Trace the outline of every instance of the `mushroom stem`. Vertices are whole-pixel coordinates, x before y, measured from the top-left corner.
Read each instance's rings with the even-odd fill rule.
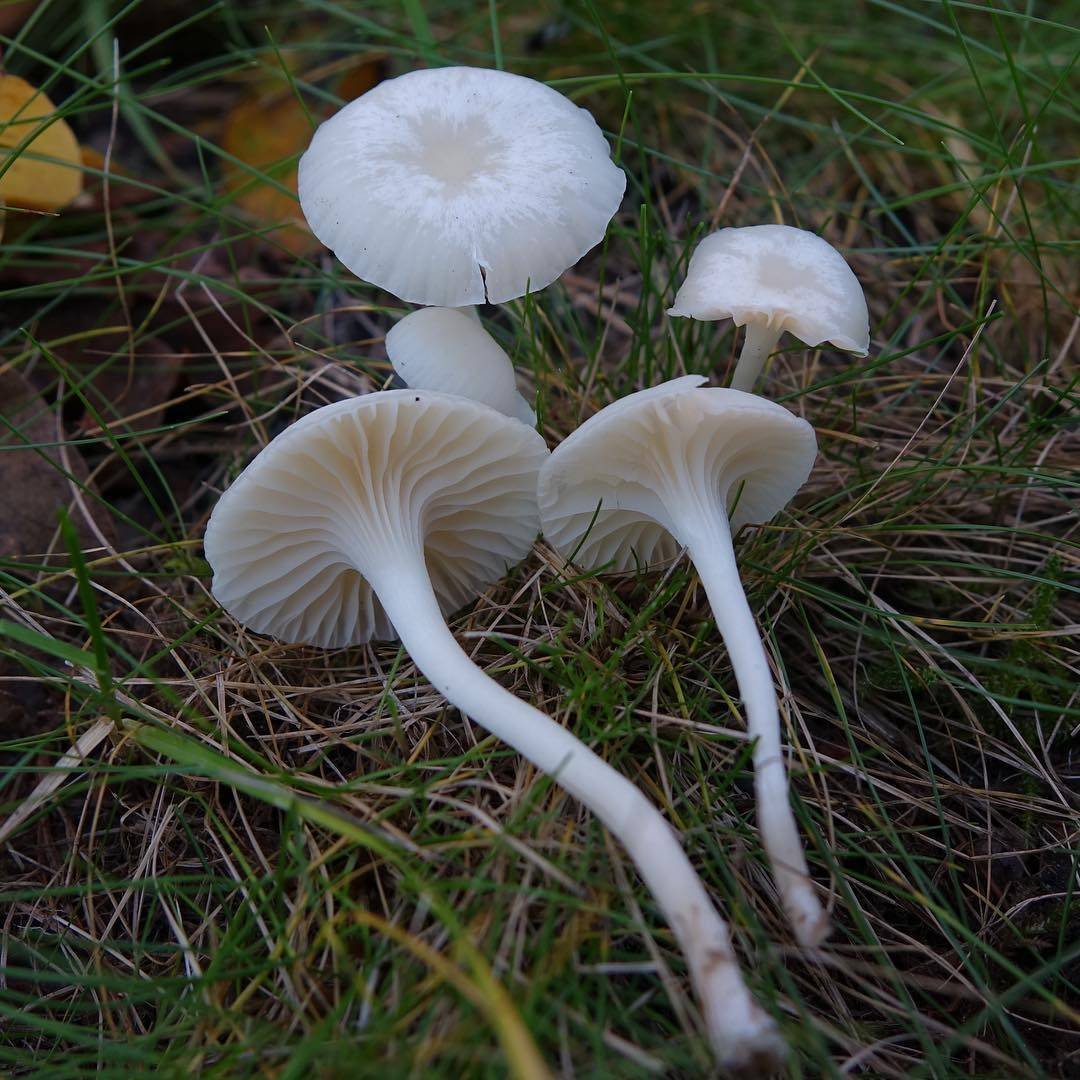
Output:
[[[729,654],[746,713],[748,731],[754,742],[753,757],[757,814],[760,834],[781,899],[800,946],[815,947],[827,937],[831,927],[812,883],[791,805],[781,741],[781,725],[775,687],[764,647],[740,580],[727,517],[702,507],[700,512],[684,512],[678,524],[678,539],[685,544],[705,588],[719,631]]]
[[[746,336],[730,384],[731,388],[752,393],[755,384],[763,369],[765,362],[776,346],[783,331],[771,328],[768,324],[752,320],[746,324]]]
[[[516,750],[596,814],[625,847],[670,924],[686,956],[716,1055],[726,1068],[756,1068],[754,1076],[777,1067],[785,1058],[787,1048],[774,1020],[755,1002],[742,979],[726,922],[719,916],[666,819],[633,784],[555,721],[510,693],[481,671],[462,650],[447,627],[425,568],[399,560],[367,575],[404,646],[418,668],[451,703]]]

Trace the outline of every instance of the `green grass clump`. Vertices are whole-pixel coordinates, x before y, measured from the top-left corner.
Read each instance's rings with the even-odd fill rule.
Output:
[[[313,118],[336,106],[345,73],[395,74],[428,62],[495,65],[548,81],[598,116],[630,181],[607,241],[544,293],[482,313],[530,386],[550,446],[610,400],[686,371],[727,377],[738,343],[732,327],[664,317],[696,239],[714,227],[780,221],[817,230],[842,249],[866,287],[873,347],[863,360],[785,342],[763,389],[816,426],[821,454],[809,484],[784,516],[738,541],[743,576],[782,690],[797,814],[837,929],[820,954],[798,951],[779,914],[754,825],[748,750],[731,672],[691,567],[621,581],[570,572],[545,546],[453,624],[460,641],[497,680],[557,718],[662,805],[734,931],[749,980],[794,1045],[791,1076],[1068,1077],[1080,1067],[1077,475],[1077,29],[1071,5],[945,2],[604,4],[46,1],[0,26],[5,69],[44,87],[88,147],[85,195],[58,217],[8,211],[0,254],[0,374],[41,395],[37,419],[0,401],[0,469],[28,446],[61,482],[67,525],[49,504],[44,543],[0,559],[0,1037],[0,1072],[14,1076],[504,1076],[522,1037],[567,1076],[703,1075],[711,1067],[681,956],[619,846],[558,787],[448,708],[393,646],[324,652],[253,638],[214,605],[199,538],[216,496],[267,439],[312,407],[387,383],[382,336],[403,309],[282,228],[299,216],[255,217],[230,171],[287,192],[286,168],[244,164],[223,147],[225,117],[255,92],[299,101]]]

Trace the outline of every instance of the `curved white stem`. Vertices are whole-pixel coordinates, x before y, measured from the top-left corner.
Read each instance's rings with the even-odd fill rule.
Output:
[[[716,911],[669,824],[639,790],[559,724],[504,689],[473,664],[451,634],[440,611],[425,568],[398,560],[368,577],[411,658],[432,684],[454,705],[527,758],[593,811],[624,845],[669,922],[687,958],[715,1052],[725,1067],[754,1068],[757,1076],[776,1067],[785,1058],[786,1046],[773,1019],[754,1001],[742,979],[726,923]]]
[[[751,393],[768,357],[775,348],[783,331],[770,329],[767,325],[753,321],[746,323],[745,339],[730,384],[732,388]]]
[[[781,727],[775,686],[757,625],[745,597],[733,551],[728,521],[724,513],[689,512],[678,523],[678,539],[685,544],[704,586],[722,639],[729,653],[746,714],[748,732],[755,740],[753,755],[756,803],[760,834],[780,896],[799,943],[804,946],[817,946],[831,930],[811,879],[791,806],[781,740]]]

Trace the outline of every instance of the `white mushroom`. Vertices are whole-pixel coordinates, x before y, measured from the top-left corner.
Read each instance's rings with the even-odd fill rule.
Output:
[[[730,386],[751,392],[765,362],[786,330],[812,347],[827,341],[838,348],[862,356],[869,350],[869,315],[862,287],[843,257],[827,242],[812,232],[784,225],[763,225],[723,229],[704,238],[692,255],[685,280],[667,314],[702,320],[733,319],[736,326],[747,325],[746,337]]]
[[[685,546],[698,572],[730,656],[754,742],[756,806],[762,839],[784,907],[801,944],[816,945],[828,934],[828,922],[811,881],[789,800],[776,693],[765,651],[741,585],[732,544],[732,528],[769,520],[786,505],[808,476],[816,454],[816,438],[810,425],[774,402],[736,390],[702,387],[704,376],[688,376],[624,398],[589,419],[554,451],[541,470],[538,489],[543,534],[553,546],[585,568],[625,571],[670,560]]]
[[[416,304],[456,307],[488,301],[498,303],[544,288],[600,241],[624,194],[625,176],[611,161],[608,144],[592,116],[556,91],[535,80],[492,69],[449,67],[414,71],[381,83],[320,125],[299,164],[299,195],[302,209],[315,235],[357,276]]]
[[[411,388],[427,389],[469,397],[533,427],[536,422],[535,413],[516,388],[514,370],[510,359],[475,316],[475,308],[457,309],[431,307],[419,309],[402,318],[386,335],[385,344],[389,359],[396,373]]]
[[[382,392],[326,406],[305,417],[271,442],[222,496],[207,527],[204,550],[214,572],[212,591],[223,606],[251,629],[290,641],[334,647],[397,635],[419,669],[450,702],[517,750],[592,810],[625,846],[685,951],[716,1052],[724,1064],[766,1071],[782,1061],[786,1049],[774,1021],[754,1002],[741,978],[727,929],[665,819],[640,791],[560,725],[506,691],[472,663],[447,628],[444,615],[469,601],[528,553],[538,529],[536,486],[539,468],[548,455],[542,437],[524,425],[476,402],[431,391]]]

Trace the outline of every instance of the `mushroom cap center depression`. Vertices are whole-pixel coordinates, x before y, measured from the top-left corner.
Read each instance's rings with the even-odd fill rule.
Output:
[[[763,255],[755,268],[758,285],[763,288],[769,288],[785,293],[794,295],[797,291],[813,287],[815,283],[815,268],[807,262],[792,259],[782,254],[769,252]]]
[[[774,248],[758,252],[744,268],[741,283],[730,292],[729,303],[739,322],[749,317],[797,333],[806,331],[806,324],[814,325],[838,316],[845,306],[844,294],[836,279],[835,268],[821,263],[813,254],[794,250],[778,250]],[[823,325],[819,333],[829,333]]]
[[[448,128],[443,118],[436,115],[429,115],[414,119],[410,125],[414,139],[413,146],[402,154],[402,164],[440,183],[448,193],[461,191],[480,176],[496,174],[505,161],[507,142],[495,134],[484,121],[475,119]]]
[[[299,197],[312,231],[358,276],[412,303],[452,307],[489,301],[499,303],[545,287],[601,239],[624,191],[625,177],[611,161],[607,141],[591,116],[564,96],[532,80],[485,68],[423,69],[388,80],[345,107],[319,127],[299,164]]]
[[[860,284],[841,254],[813,232],[782,225],[760,225],[722,229],[704,238],[693,253],[687,275],[668,314],[707,320],[732,317],[738,326],[752,321],[769,327],[777,332],[790,331],[810,346],[829,341],[838,347],[865,355],[869,345],[869,316]]]

